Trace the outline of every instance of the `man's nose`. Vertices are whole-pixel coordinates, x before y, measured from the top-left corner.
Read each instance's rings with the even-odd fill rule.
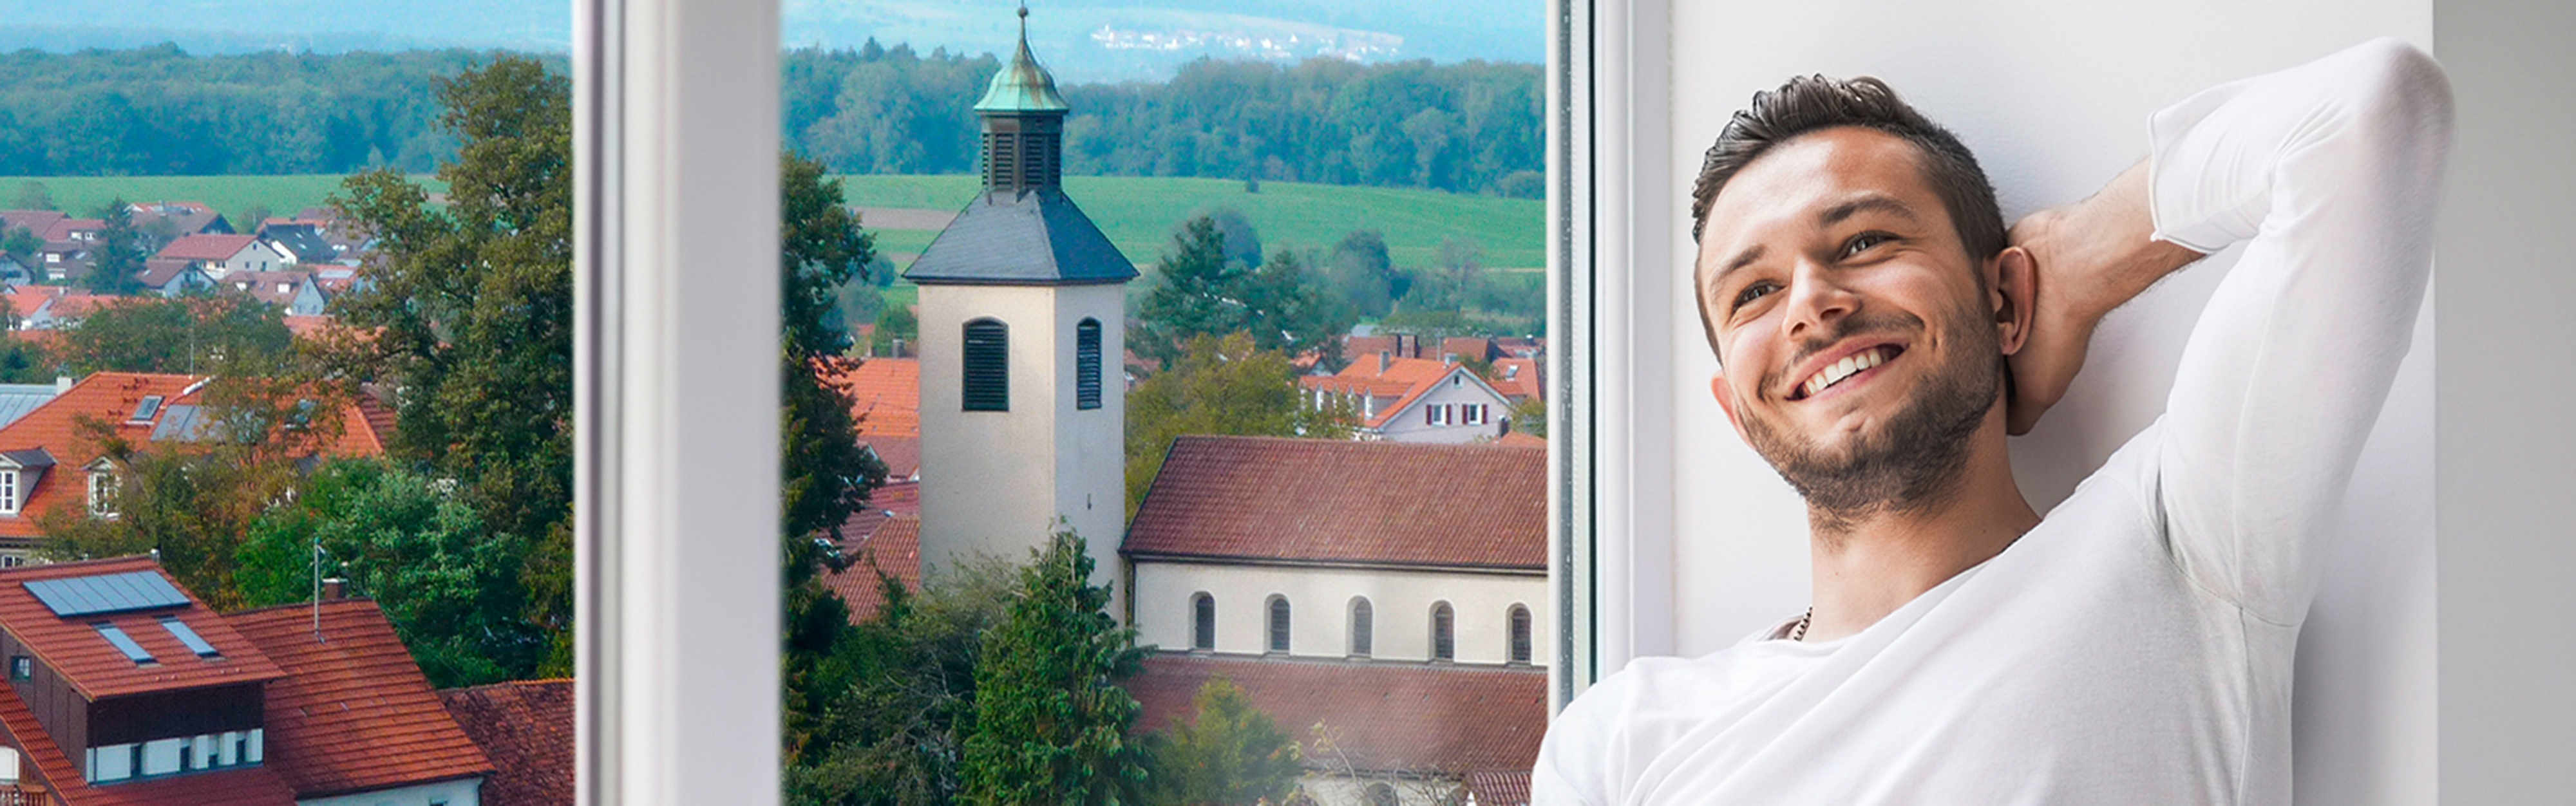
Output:
[[[1783,321],[1784,337],[1795,340],[1833,332],[1837,320],[1853,314],[1859,305],[1859,299],[1831,270],[1803,261],[1793,274]]]

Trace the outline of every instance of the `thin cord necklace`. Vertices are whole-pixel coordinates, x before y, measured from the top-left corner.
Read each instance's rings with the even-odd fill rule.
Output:
[[[1813,610],[1811,606],[1794,627],[1787,639],[1795,642],[1802,642],[1811,622]]]

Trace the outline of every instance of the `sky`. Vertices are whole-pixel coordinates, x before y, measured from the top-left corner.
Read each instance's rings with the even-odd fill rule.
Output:
[[[1544,58],[1544,0],[1449,0],[1417,3],[1382,0],[1032,0],[1030,24],[1032,46],[1066,83],[1163,79],[1182,63],[1204,56],[1292,61],[1321,55],[1367,62],[1416,59],[1538,62]],[[562,52],[568,50],[571,21],[568,3],[522,0],[116,0],[0,0],[0,50],[122,48],[172,42],[196,54],[269,50],[331,52],[455,46]],[[1015,0],[782,0],[782,44],[854,49],[872,36],[884,44],[909,43],[916,49],[1006,53],[1016,33]]]

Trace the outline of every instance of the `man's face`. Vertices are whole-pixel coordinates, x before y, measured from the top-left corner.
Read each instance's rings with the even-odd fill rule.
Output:
[[[1711,387],[1741,435],[1818,509],[1849,511],[1919,500],[1958,474],[1969,440],[1998,398],[2001,375],[1995,262],[1970,260],[1939,197],[1926,181],[1916,147],[1897,137],[1867,128],[1842,127],[1812,132],[1774,146],[1730,179],[1711,207],[1696,262],[1696,285],[1722,366]]]

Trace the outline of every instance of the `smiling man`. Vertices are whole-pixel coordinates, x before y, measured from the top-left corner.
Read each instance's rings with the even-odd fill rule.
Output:
[[[2378,39],[2302,66],[2205,90],[2151,116],[2148,158],[2087,199],[2003,226],[1991,186],[1968,150],[1874,79],[1801,78],[1755,97],[1712,146],[1694,191],[1695,286],[1705,332],[1721,367],[1710,388],[1739,433],[1803,496],[1809,512],[1813,606],[1727,649],[1697,658],[1642,658],[1583,693],[1552,724],[1533,775],[1536,804],[1750,803],[2110,804],[2289,803],[2292,655],[2331,540],[2328,524],[2402,357],[2428,275],[2434,200],[2450,135],[2449,85],[2430,58],[2399,41]],[[2165,275],[2232,245],[2242,252],[2196,324],[2163,412],[2045,517],[2032,510],[2014,483],[2005,438],[2028,431],[2076,378],[2097,321]]]

